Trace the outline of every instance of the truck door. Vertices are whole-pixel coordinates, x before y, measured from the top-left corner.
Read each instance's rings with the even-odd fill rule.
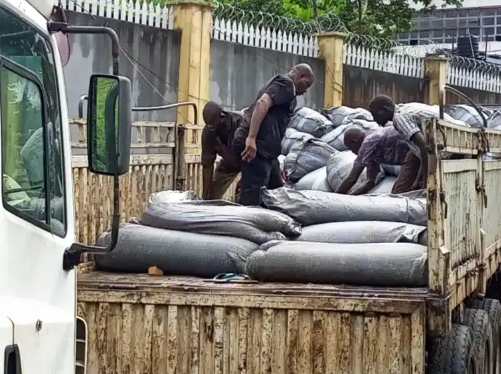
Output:
[[[7,370],[6,365],[11,365],[13,360],[15,357],[15,352],[13,357],[11,352],[14,351],[13,330],[13,325],[10,319],[4,315],[3,316],[0,311],[0,347],[2,347],[3,352],[0,352],[0,373],[8,373],[12,372]]]
[[[71,174],[71,154],[68,128],[62,124],[68,123],[64,94],[65,89],[61,79],[63,73],[54,39],[47,31],[47,20],[25,0],[0,0],[0,165],[2,171],[0,213],[0,236],[2,243],[0,250],[0,305],[14,325],[14,340],[20,351],[22,374],[66,374],[75,372],[75,345],[76,271],[63,271],[62,263],[64,250],[74,241],[74,219]]]

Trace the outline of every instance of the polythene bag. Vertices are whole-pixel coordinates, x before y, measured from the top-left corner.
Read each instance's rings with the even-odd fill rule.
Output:
[[[327,180],[333,192],[336,191],[350,174],[357,156],[350,151],[344,151],[331,155],[327,163]],[[365,168],[357,181],[350,191],[352,191],[367,181],[367,171]],[[385,175],[383,171],[381,171],[376,179],[376,185],[383,179]]]
[[[294,188],[298,190],[314,190],[328,192],[333,192],[327,180],[327,172],[325,166],[312,172],[308,174],[302,178],[296,183]]]
[[[386,176],[374,187],[370,190],[368,194],[391,194],[391,192],[395,183],[397,178],[392,176]]]
[[[425,287],[428,282],[427,247],[418,244],[406,243],[382,243],[348,244],[288,241],[273,241],[260,246],[259,250],[253,252],[249,257],[246,264],[246,271],[252,278],[260,281],[273,282],[340,284],[359,286],[388,287]]]
[[[96,257],[97,269],[118,272],[147,273],[149,267],[156,266],[162,270],[165,275],[175,275],[194,276],[211,278],[220,273],[241,273],[245,271],[245,261],[252,252],[258,248],[257,244],[240,238],[217,236],[162,229],[133,224],[123,224],[119,232],[118,243],[113,251]],[[98,244],[104,246],[111,243],[111,234],[108,230],[99,237]]]
[[[321,140],[328,144],[330,146],[339,151],[344,151],[348,150],[344,143],[344,134],[349,127],[348,125],[342,125],[340,126],[339,126],[322,137]]]
[[[319,191],[300,191],[284,188],[269,190],[263,187],[262,192],[262,201],[264,206],[269,209],[281,212],[293,218],[304,227],[322,223],[350,221],[384,221],[408,223],[421,226],[427,226],[427,212],[425,199],[415,199],[397,195],[361,195],[357,196],[323,192]]]
[[[317,138],[321,137],[331,130],[333,126],[330,120],[321,114],[310,108],[306,107],[302,107],[297,109],[291,119],[288,127],[302,132],[307,133]]]
[[[293,146],[299,142],[306,141],[315,137],[307,133],[303,132],[297,130],[292,128],[288,128],[283,139],[281,143],[281,153],[286,156],[290,151]]]
[[[221,200],[214,200],[210,201],[191,201],[175,204],[157,201],[149,204],[140,219],[141,224],[152,227],[190,232],[194,233],[236,237],[248,240],[258,244],[271,240],[297,236],[301,233],[299,224],[289,217],[280,213],[257,207],[247,207]]]
[[[334,127],[340,126],[354,119],[360,119],[368,121],[373,121],[373,117],[370,112],[362,108],[353,108],[345,106],[338,106],[340,107],[326,108],[321,110],[321,113],[326,117],[330,119]]]
[[[394,243],[399,242],[414,243],[426,245],[427,241],[427,234],[426,227],[404,223],[383,221],[371,221],[369,225],[367,221],[349,221],[345,222],[337,222],[314,225],[303,228],[301,236],[294,240],[301,241],[331,243],[347,243],[351,244],[362,243]]]
[[[387,175],[392,176],[398,177],[399,173],[400,173],[401,167],[400,165],[392,165],[382,164],[381,166],[384,171]]]
[[[318,139],[310,139],[308,140],[299,142],[293,146],[286,158],[284,164],[286,178],[289,182],[296,183],[303,177],[309,173],[327,165],[328,158],[337,151],[324,142]]]

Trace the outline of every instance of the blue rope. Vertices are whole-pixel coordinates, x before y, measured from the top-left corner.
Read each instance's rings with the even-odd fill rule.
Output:
[[[235,280],[250,280],[250,277],[244,274],[228,273],[221,273],[212,278],[215,280],[224,280],[228,281]]]

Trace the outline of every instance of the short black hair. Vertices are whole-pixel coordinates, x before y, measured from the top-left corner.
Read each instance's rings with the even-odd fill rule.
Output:
[[[386,107],[390,107],[395,105],[391,97],[381,94],[373,98],[373,99],[369,105],[370,110],[373,111],[379,111],[384,108]]]
[[[214,114],[219,114],[223,113],[223,109],[220,104],[217,103],[213,101],[208,101],[205,105],[203,109],[202,115],[204,119],[204,120]]]

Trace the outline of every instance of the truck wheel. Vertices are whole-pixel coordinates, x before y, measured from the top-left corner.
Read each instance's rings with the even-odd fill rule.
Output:
[[[465,309],[464,314],[464,320],[462,324],[471,328],[474,335],[474,356],[476,357],[477,365],[476,369],[478,374],[491,374],[493,370],[494,351],[492,327],[491,327],[488,314],[486,311],[478,309]]]
[[[453,325],[450,331],[444,337],[439,339],[434,343],[430,352],[430,357],[429,364],[427,368],[427,373],[432,374],[478,374],[475,370],[476,364],[473,347],[474,337],[472,329],[467,326],[459,325]]]
[[[495,374],[501,374],[501,332],[500,328],[501,322],[501,304],[498,300],[492,299],[476,299],[472,301],[471,307],[474,309],[480,309],[485,310],[488,314],[492,329],[493,335],[493,351],[494,349],[493,365],[494,365],[492,373]]]

